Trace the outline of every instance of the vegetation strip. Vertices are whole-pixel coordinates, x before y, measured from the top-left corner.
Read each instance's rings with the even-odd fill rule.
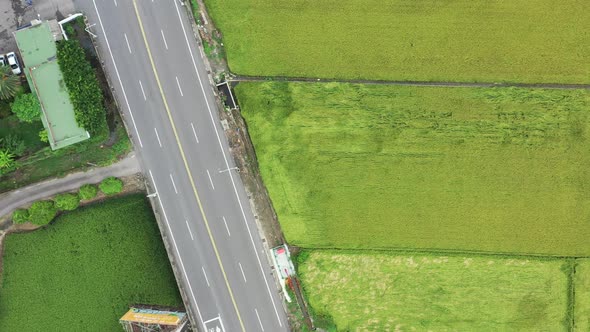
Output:
[[[3,273],[0,289],[0,331],[42,331],[48,328],[64,331],[120,331],[118,320],[131,303],[140,303],[178,306],[182,304],[161,238],[150,206],[142,193],[106,201],[70,212],[59,217],[48,227],[29,233],[10,234],[4,240]],[[31,316],[31,311],[44,314]]]
[[[341,79],[308,78],[302,77],[283,77],[261,76],[235,76],[228,80],[235,83],[244,82],[267,82],[272,81],[276,82],[311,83],[316,83],[321,82],[325,83],[334,82],[358,84],[392,85],[407,86],[430,87],[440,87],[459,88],[463,87],[480,88],[487,88],[512,87],[527,88],[575,90],[580,89],[590,89],[590,84],[569,84],[547,83],[504,83],[482,82],[473,83],[467,82],[435,81],[402,81],[380,80],[363,80]]]

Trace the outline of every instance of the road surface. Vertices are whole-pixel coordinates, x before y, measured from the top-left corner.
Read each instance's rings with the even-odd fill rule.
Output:
[[[97,183],[108,177],[112,176],[119,177],[131,175],[140,172],[140,168],[134,154],[130,155],[114,164],[104,167],[95,168],[82,172],[73,173],[61,178],[44,181],[1,194],[0,195],[0,218],[10,213],[21,206],[43,199],[50,197],[56,194],[75,190],[87,183]]]
[[[190,305],[193,321],[202,331],[288,331],[286,316],[256,226],[244,187],[234,168],[227,141],[218,117],[215,100],[199,50],[193,36],[188,17],[180,1],[170,0],[76,0],[76,7],[86,14],[100,49],[99,51],[112,82],[144,172],[158,194],[152,198],[164,218],[164,228],[186,298]]]

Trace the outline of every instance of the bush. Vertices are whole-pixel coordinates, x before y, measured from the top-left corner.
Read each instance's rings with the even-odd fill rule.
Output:
[[[119,179],[114,177],[110,177],[105,179],[100,183],[99,187],[102,192],[106,195],[111,195],[116,194],[122,191],[123,187],[123,182]]]
[[[63,74],[65,84],[69,92],[70,97],[74,110],[77,123],[92,134],[99,137],[107,131],[106,114],[103,104],[103,96],[96,76],[94,70],[86,58],[84,51],[77,40],[62,40],[57,45],[57,58],[59,66]]]
[[[11,105],[11,110],[17,117],[20,121],[30,123],[40,120],[41,113],[41,109],[40,104],[38,99],[35,95],[31,93],[17,95],[14,101]]]
[[[12,218],[13,223],[17,224],[21,224],[26,222],[29,221],[29,211],[25,209],[18,209],[13,213]]]
[[[40,225],[45,225],[52,221],[54,217],[55,217],[57,213],[57,209],[53,201],[38,201],[33,203],[29,209],[29,219],[33,224]]]
[[[26,150],[25,142],[18,136],[14,134],[9,134],[3,138],[0,138],[0,146],[5,149],[12,152],[15,156],[22,156]]]
[[[55,205],[59,210],[63,210],[68,211],[74,210],[79,206],[80,200],[80,199],[77,194],[69,193],[64,193],[66,194],[61,194],[56,196],[54,200],[55,204]]]
[[[9,170],[13,168],[15,164],[14,160],[15,156],[10,150],[4,148],[4,149],[0,150],[0,170],[8,171]]]
[[[39,138],[41,142],[48,143],[49,141],[48,137],[48,133],[47,130],[44,129],[39,132]]]
[[[74,28],[71,24],[67,24],[66,26],[65,24],[65,31],[67,36],[71,38],[75,36],[75,32]]]
[[[91,184],[86,184],[79,188],[79,196],[81,200],[88,200],[93,198],[97,196],[98,190],[96,186]]]

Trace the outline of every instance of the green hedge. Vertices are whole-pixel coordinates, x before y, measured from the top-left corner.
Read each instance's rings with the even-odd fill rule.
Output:
[[[40,225],[45,225],[49,223],[55,217],[57,213],[57,209],[53,201],[38,201],[33,203],[29,209],[29,219],[33,224]]]
[[[69,193],[65,193],[63,194],[57,195],[54,199],[55,205],[59,210],[70,211],[74,210],[78,207],[80,203],[80,199],[78,195],[77,194]]]
[[[12,219],[13,223],[17,224],[21,224],[26,222],[29,221],[29,211],[25,209],[18,209],[16,210],[15,210],[12,216]]]
[[[99,187],[102,192],[106,195],[111,195],[116,194],[122,191],[123,187],[123,182],[119,179],[115,177],[110,177],[105,179],[100,183]]]
[[[106,133],[107,127],[105,110],[103,106],[103,95],[96,77],[94,70],[85,56],[84,51],[77,40],[61,40],[57,45],[57,58],[59,66],[63,74],[65,84],[68,89],[71,101],[74,107],[75,117],[78,124],[94,135],[100,135]]]
[[[91,184],[86,184],[79,188],[79,196],[81,200],[88,200],[93,198],[97,196],[98,190],[96,186]]]

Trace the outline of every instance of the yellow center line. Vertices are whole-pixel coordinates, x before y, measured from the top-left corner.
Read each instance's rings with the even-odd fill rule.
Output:
[[[219,265],[227,288],[241,327],[242,331],[246,331],[236,302],[224,268],[214,239],[206,216],[194,181],[183,149],[179,139],[178,133],[174,122],[165,96],[162,87],[151,52],[142,21],[140,17],[137,5],[136,0],[133,0],[133,4],[135,12],[139,25],[146,48],[151,65],[167,114],[174,133],[175,138],[181,154],[183,162],[191,184],[195,197],[210,239]]]

